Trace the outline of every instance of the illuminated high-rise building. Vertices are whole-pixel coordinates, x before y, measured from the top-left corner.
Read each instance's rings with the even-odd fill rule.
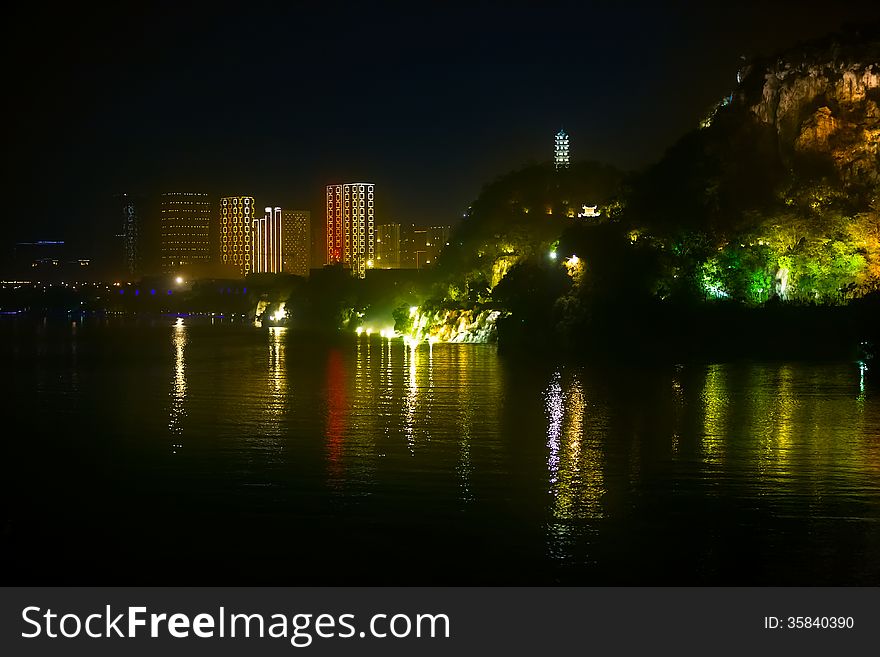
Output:
[[[122,243],[122,249],[123,269],[126,276],[133,279],[140,274],[141,259],[140,248],[140,214],[138,204],[133,197],[127,194],[123,194],[117,198],[121,201],[121,223],[119,237]]]
[[[211,222],[211,205],[208,194],[198,193],[164,193],[161,198],[160,214],[161,222],[161,260],[163,272],[174,273],[191,266],[208,264],[211,260],[210,226]]]
[[[311,248],[310,235],[310,211],[304,210],[282,210],[282,263],[284,272],[301,276],[308,276],[310,267],[310,252]]]
[[[555,136],[555,158],[554,156],[555,167],[557,170],[569,167],[570,162],[569,145],[569,137],[562,128]]]
[[[434,265],[441,252],[448,244],[451,232],[451,226],[437,226],[425,227],[409,224],[401,227],[400,252],[401,267],[419,269]]]
[[[265,207],[265,216],[254,220],[253,227],[253,264],[255,273],[281,273],[282,269],[283,246],[282,239],[282,213],[280,207]]]
[[[366,269],[374,267],[375,250],[374,233],[374,185],[370,183],[349,183],[327,186],[327,203],[326,208],[327,230],[327,264],[341,263],[351,270],[353,276],[364,278]]]
[[[452,227],[447,224],[442,226],[432,226],[426,228],[426,257],[425,264],[430,265],[435,264],[441,253],[449,243]]]
[[[247,196],[235,196],[220,198],[220,261],[223,265],[235,267],[242,276],[246,276],[253,271],[253,241],[255,214],[255,202],[253,197]]]
[[[404,224],[401,228],[401,234],[400,259],[402,268],[412,268],[419,269],[424,266],[426,259],[427,230],[423,227],[412,224]]]
[[[376,257],[375,266],[378,268],[400,268],[401,264],[401,225],[398,223],[376,225]]]

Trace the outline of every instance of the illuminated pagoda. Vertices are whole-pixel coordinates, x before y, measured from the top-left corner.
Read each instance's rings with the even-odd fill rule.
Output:
[[[554,160],[556,170],[567,169],[570,163],[569,144],[569,137],[563,129],[560,130],[555,137],[555,155]]]

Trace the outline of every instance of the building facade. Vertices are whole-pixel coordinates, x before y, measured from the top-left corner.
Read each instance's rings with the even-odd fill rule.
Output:
[[[554,161],[556,170],[567,169],[570,164],[569,141],[569,137],[562,128],[555,136],[555,146]]]
[[[125,193],[118,197],[121,201],[121,229],[119,235],[121,241],[123,270],[126,276],[131,279],[137,278],[141,272],[141,243],[140,209],[134,198]]]
[[[327,252],[326,264],[340,263],[345,267],[350,269],[353,276],[365,278],[366,269],[374,267],[375,253],[375,243],[374,226],[375,217],[374,194],[374,184],[362,182],[332,185],[327,186],[326,218],[327,240],[326,244]]]
[[[403,268],[419,269],[425,264],[426,254],[427,232],[425,228],[411,224],[404,224],[401,228],[400,265]]]
[[[401,268],[401,225],[398,223],[376,225],[375,241],[376,253],[375,266],[378,268],[389,269]]]
[[[282,269],[286,273],[307,277],[309,275],[311,248],[310,230],[311,214],[308,210],[282,210]]]
[[[220,198],[220,261],[222,265],[236,268],[243,278],[253,271],[253,241],[255,214],[255,199],[250,196],[232,196]]]
[[[405,268],[421,269],[435,264],[443,249],[448,245],[451,232],[451,226],[439,226],[423,227],[410,224],[401,227],[400,236],[400,267]]]
[[[441,253],[449,244],[452,227],[448,225],[442,226],[432,226],[426,228],[426,264],[429,265],[435,264]]]
[[[266,207],[264,217],[255,220],[253,227],[253,272],[258,273],[281,273],[283,257],[282,222],[282,212],[280,207]]]
[[[211,262],[211,228],[212,214],[209,194],[197,193],[166,193],[161,196],[160,209],[161,237],[161,265],[164,273],[175,273],[192,266],[205,265]]]

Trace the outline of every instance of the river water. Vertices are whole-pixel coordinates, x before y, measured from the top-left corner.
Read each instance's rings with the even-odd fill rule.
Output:
[[[285,329],[198,318],[34,320],[19,317],[0,320],[3,414],[5,583],[148,584],[799,584],[880,584],[880,383],[858,362],[748,362],[651,368],[578,365],[499,354],[493,345],[423,344],[414,350],[374,334],[320,339]]]

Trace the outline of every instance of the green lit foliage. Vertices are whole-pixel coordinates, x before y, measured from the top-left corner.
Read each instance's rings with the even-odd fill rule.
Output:
[[[712,298],[728,298],[730,295],[726,287],[726,278],[725,273],[718,257],[712,257],[707,260],[701,265],[699,274],[701,286],[707,297]]]
[[[721,220],[716,217],[721,210],[713,210],[703,203],[700,213],[705,226],[686,228],[687,222],[681,222],[677,227],[652,224],[652,215],[645,214],[646,223],[637,229],[641,241],[652,241],[661,254],[662,275],[658,293],[660,297],[687,298],[694,289],[702,298],[727,299],[749,304],[760,304],[774,298],[805,303],[836,304],[878,288],[880,280],[880,218],[874,205],[866,207],[860,195],[850,195],[844,185],[833,178],[809,179],[792,175],[771,202],[744,202],[738,211]],[[631,226],[637,217],[629,210],[626,219]]]
[[[761,303],[767,300],[772,293],[773,276],[771,272],[771,256],[769,248],[761,245],[747,245],[737,244],[722,250],[722,265],[726,271],[727,286],[733,297],[748,303]]]
[[[784,299],[815,303],[837,303],[875,288],[880,272],[880,230],[877,225],[877,216],[872,207],[867,212],[853,213],[852,202],[838,187],[824,180],[811,183],[799,183],[786,190],[781,198],[784,209],[774,216],[765,218],[753,230],[759,242],[769,248],[776,276],[784,272],[787,278],[787,289],[779,292]]]
[[[645,239],[633,241],[628,232],[620,224],[606,223],[594,225],[582,224],[573,225],[564,232],[557,248],[559,255],[560,267],[564,267],[564,260],[574,253],[583,262],[584,270],[579,289],[580,296],[599,302],[611,300],[624,300],[628,302],[651,297],[660,274],[660,264],[658,254],[653,244]]]
[[[499,283],[515,264],[531,260],[538,260],[547,253],[549,246],[569,224],[581,220],[568,216],[578,213],[582,204],[603,206],[613,201],[623,176],[613,168],[589,162],[577,162],[568,170],[557,172],[551,164],[534,165],[508,174],[485,186],[454,233],[438,265],[440,275],[446,277],[447,284],[460,289],[466,277],[473,279],[480,275],[493,287]]]
[[[865,261],[864,269],[861,273],[858,284],[862,291],[866,293],[880,288],[880,200],[878,200],[865,211],[857,214],[847,226],[847,235],[851,244],[858,249],[863,256]]]
[[[394,328],[396,332],[400,334],[409,335],[412,331],[414,313],[411,312],[411,306],[404,304],[393,310],[392,315],[394,322]]]

